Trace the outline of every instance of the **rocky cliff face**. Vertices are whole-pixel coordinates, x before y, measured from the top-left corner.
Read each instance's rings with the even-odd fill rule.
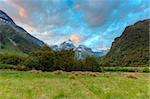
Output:
[[[105,62],[109,63],[110,65],[117,66],[139,66],[148,65],[149,57],[149,29],[150,19],[148,19],[146,20],[140,21],[130,26],[126,27],[124,31],[121,36],[116,38],[112,44],[112,46],[110,50],[106,56],[105,58]]]
[[[0,10],[0,49],[4,49],[4,50],[8,49],[20,51],[24,52],[28,52],[33,51],[40,48],[40,47],[44,46],[44,43],[38,39],[31,35],[25,30],[21,27],[15,24],[15,22],[4,12]]]

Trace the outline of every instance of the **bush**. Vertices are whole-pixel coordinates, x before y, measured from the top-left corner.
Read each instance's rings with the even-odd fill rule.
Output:
[[[26,66],[22,65],[17,65],[16,68],[16,70],[23,71],[27,71],[28,70]]]
[[[33,69],[37,69],[38,70],[42,69],[42,67],[39,62],[39,59],[36,57],[30,57],[28,58],[24,61],[23,65],[27,67],[26,68],[30,69],[29,70]]]
[[[150,72],[150,68],[148,67],[144,67],[143,72],[149,73]]]
[[[23,57],[16,55],[2,54],[1,53],[0,62],[0,63],[5,64],[17,65],[22,63],[25,59],[25,57]]]
[[[104,71],[118,72],[133,72],[138,71],[136,67],[104,67]]]
[[[2,64],[0,64],[0,69],[16,69],[16,66],[14,65]]]
[[[31,68],[32,65],[32,69],[34,66],[34,69],[36,69],[44,71],[53,71],[54,69],[54,63],[55,55],[53,51],[49,50],[45,51],[37,51],[33,53],[32,53],[31,57],[32,61],[30,61],[34,63],[32,63],[31,67],[28,63],[28,67],[29,65]]]
[[[103,67],[103,70],[107,72],[107,71],[114,72],[150,72],[150,68],[148,67]]]

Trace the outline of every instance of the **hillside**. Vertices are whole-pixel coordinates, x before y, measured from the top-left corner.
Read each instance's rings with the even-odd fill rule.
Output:
[[[44,45],[44,43],[38,39],[34,37],[31,35],[21,27],[15,24],[15,22],[4,12],[0,10],[0,49],[1,51],[4,50],[6,51],[7,50],[23,52],[27,53],[35,50],[40,48],[40,47]]]
[[[105,63],[110,65],[117,66],[139,66],[148,65],[149,55],[149,25],[150,19],[148,19],[146,20],[140,21],[136,23],[133,25],[126,27],[124,31],[120,37],[115,38],[114,42],[113,42],[110,50],[106,56],[105,57]]]

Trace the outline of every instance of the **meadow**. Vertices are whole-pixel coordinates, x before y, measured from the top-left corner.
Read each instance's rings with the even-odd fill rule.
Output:
[[[149,78],[150,74],[148,73],[144,73],[114,72],[99,73],[85,72],[52,72],[30,71],[13,71],[9,70],[3,71],[1,69],[0,74],[0,99],[148,99],[150,96],[149,89],[149,84],[150,80]]]

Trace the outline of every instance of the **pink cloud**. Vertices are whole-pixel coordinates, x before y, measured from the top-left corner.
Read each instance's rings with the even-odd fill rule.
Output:
[[[26,17],[27,15],[26,10],[24,8],[20,7],[19,8],[19,15],[22,17]]]
[[[71,40],[77,43],[81,42],[83,40],[83,36],[78,35],[76,34],[72,34],[70,37]]]
[[[27,17],[27,12],[25,7],[23,1],[19,0],[8,0],[8,3],[13,4],[18,8],[19,12],[18,12],[21,17]]]

